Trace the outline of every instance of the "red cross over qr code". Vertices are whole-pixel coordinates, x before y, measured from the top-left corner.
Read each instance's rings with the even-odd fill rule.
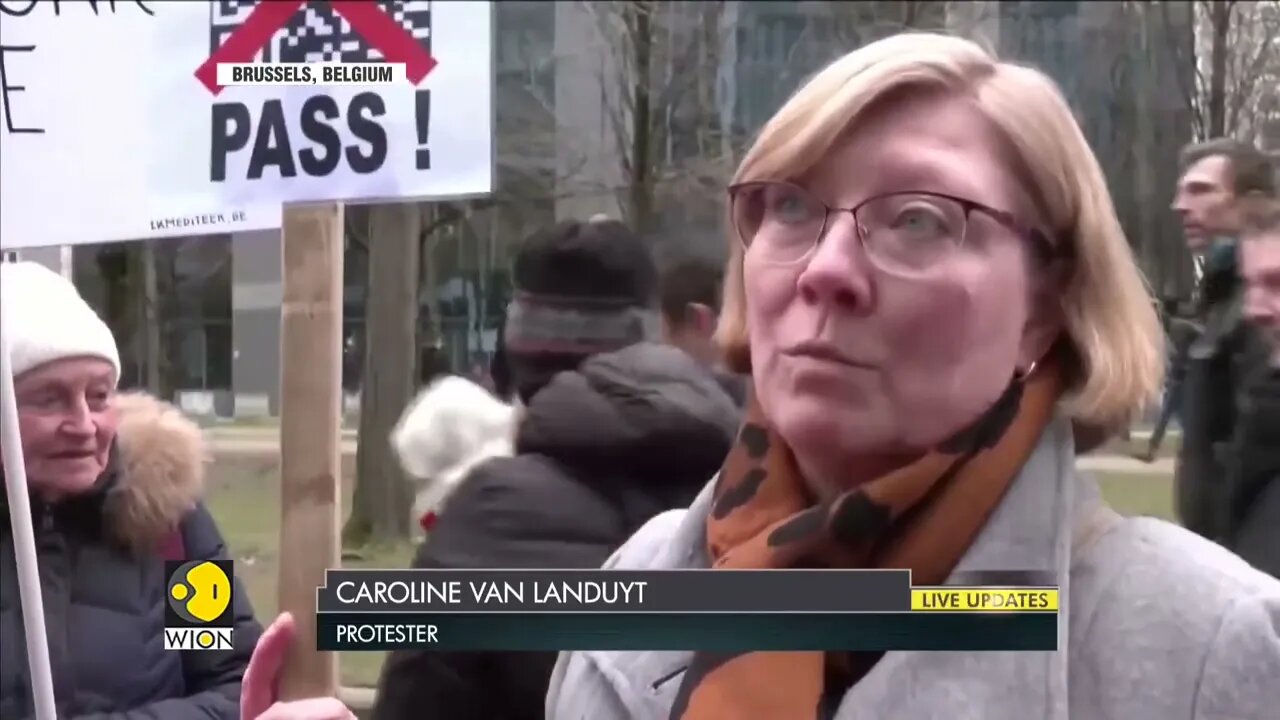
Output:
[[[302,9],[292,16],[255,57],[253,61],[294,63],[311,62],[340,62],[363,63],[384,61],[383,54],[352,28],[346,18],[334,11],[329,2],[307,2]],[[372,4],[376,5],[409,34],[427,54],[431,54],[431,0],[376,0]],[[210,3],[210,54],[216,52],[261,2],[271,0],[216,0]]]

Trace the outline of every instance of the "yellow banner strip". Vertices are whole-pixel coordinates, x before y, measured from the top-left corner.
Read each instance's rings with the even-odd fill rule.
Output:
[[[1057,612],[1059,608],[1059,588],[957,587],[931,587],[927,588],[913,588],[911,592],[911,611],[930,612]]]

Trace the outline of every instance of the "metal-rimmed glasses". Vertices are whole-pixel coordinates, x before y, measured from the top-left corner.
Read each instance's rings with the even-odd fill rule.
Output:
[[[797,263],[806,259],[823,238],[835,213],[847,212],[852,215],[865,251],[873,264],[888,272],[920,273],[945,262],[966,244],[972,213],[980,213],[1031,243],[1033,251],[1045,262],[1065,254],[1043,232],[1016,219],[1013,214],[968,199],[940,193],[919,191],[892,192],[871,197],[852,208],[833,208],[798,184],[776,181],[738,183],[729,188],[732,223],[744,249],[755,247],[765,261],[781,264]]]

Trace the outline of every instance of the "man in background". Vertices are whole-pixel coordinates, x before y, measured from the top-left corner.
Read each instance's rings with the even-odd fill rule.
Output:
[[[1265,572],[1280,578],[1280,198],[1259,196],[1247,198],[1242,213],[1241,274],[1245,284],[1244,315],[1250,325],[1245,351],[1244,388],[1239,403],[1239,416],[1231,447],[1230,498],[1227,545],[1244,559]]]
[[[689,259],[672,264],[665,269],[661,278],[661,301],[663,338],[665,342],[679,348],[714,371],[721,385],[739,407],[744,407],[750,380],[745,376],[730,373],[722,367],[720,350],[713,339],[719,315],[723,280],[723,266],[705,260]]]
[[[1189,251],[1204,258],[1204,267],[1195,302],[1195,321],[1200,329],[1172,373],[1183,378],[1181,416],[1184,433],[1175,473],[1176,507],[1183,526],[1207,538],[1226,543],[1231,505],[1226,477],[1231,458],[1245,373],[1247,328],[1242,315],[1243,287],[1239,274],[1236,251],[1241,227],[1241,199],[1255,192],[1269,197],[1275,194],[1274,172],[1267,157],[1251,145],[1223,138],[1186,147],[1180,159],[1181,172],[1172,206],[1181,219]]]

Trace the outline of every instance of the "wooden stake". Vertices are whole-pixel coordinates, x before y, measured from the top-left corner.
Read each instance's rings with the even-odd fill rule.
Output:
[[[343,207],[337,203],[284,208],[282,241],[283,295],[281,315],[281,516],[278,587],[279,610],[293,613],[299,634],[288,659],[280,685],[281,700],[336,695],[338,688],[337,655],[315,651],[316,589],[323,584],[325,569],[340,566],[339,532],[341,480],[343,239]]]

